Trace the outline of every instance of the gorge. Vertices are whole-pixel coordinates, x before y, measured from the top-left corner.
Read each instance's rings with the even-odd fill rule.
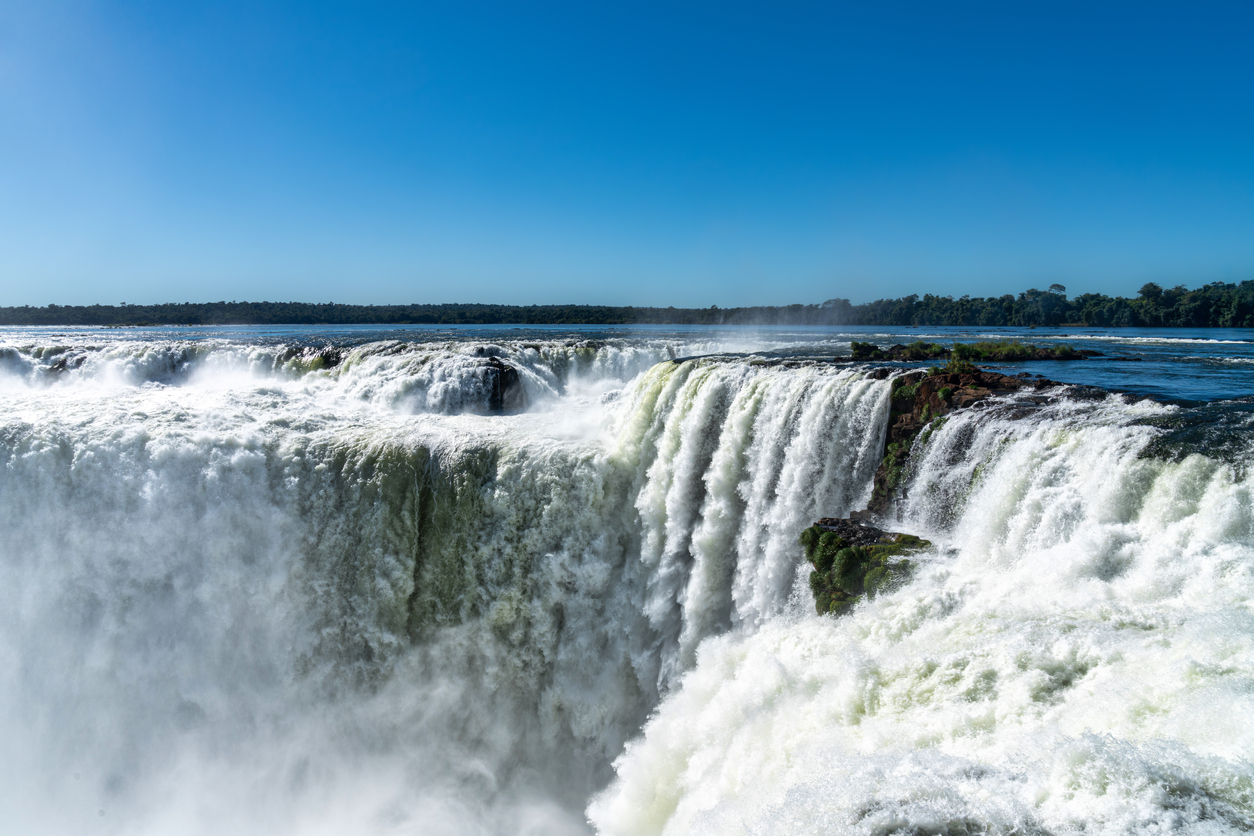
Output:
[[[1251,403],[1231,387],[1231,367],[1254,361],[1254,344],[1089,334],[1069,342],[1112,356],[1069,365],[929,373],[912,363],[832,362],[865,333],[713,330],[350,332],[312,330],[150,333],[33,329],[6,331],[0,351],[0,731],[7,742],[0,815],[21,832],[238,833],[1131,833],[1240,831],[1254,825],[1254,630],[1254,505],[1249,478]],[[817,521],[856,515],[881,528],[923,538],[906,574],[834,615],[817,615],[801,534]],[[1140,375],[1204,374],[1215,398],[1178,403],[1048,378],[1128,374],[1115,359],[1129,344],[1146,357]]]

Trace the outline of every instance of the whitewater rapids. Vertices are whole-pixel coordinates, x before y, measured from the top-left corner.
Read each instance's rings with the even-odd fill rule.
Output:
[[[855,368],[727,355],[745,345],[641,338],[606,342],[374,342],[328,348],[226,341],[16,343],[0,348],[0,653],[0,829],[17,833],[324,833],[883,834],[1244,832],[1254,827],[1254,518],[1247,440],[1166,445],[1179,408],[1114,396],[1058,396],[1044,407],[1001,406],[952,416],[916,450],[903,497],[886,523],[936,542],[910,583],[839,618],[814,616],[798,534],[815,519],[864,508],[884,440],[891,384]],[[525,408],[493,413],[484,358],[517,368]]]

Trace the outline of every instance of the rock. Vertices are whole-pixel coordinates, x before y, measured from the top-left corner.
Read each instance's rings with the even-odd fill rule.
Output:
[[[47,370],[49,374],[59,374],[80,368],[84,362],[87,356],[79,354],[63,356],[53,363]]]
[[[1012,341],[987,341],[971,343],[955,343],[952,349],[940,344],[917,341],[908,345],[897,344],[883,350],[876,344],[853,341],[850,346],[853,361],[882,361],[905,362],[952,358],[967,361],[990,362],[1007,362],[1057,360],[1066,361],[1102,356],[1100,352],[1089,350],[1076,350],[1067,345],[1039,346]]]
[[[869,522],[887,512],[907,470],[910,453],[918,438],[940,429],[950,412],[974,407],[992,396],[1021,391],[1014,408],[1025,414],[1049,398],[1034,393],[1063,384],[1026,373],[1010,376],[979,369],[963,359],[951,359],[946,366],[908,372],[893,379],[887,432],[881,462],[875,474],[872,497],[866,508],[843,519],[823,518],[800,534],[800,541],[814,570],[809,580],[819,614],[841,614],[850,608],[862,595],[873,596],[907,579],[912,567],[906,556],[930,547],[932,543],[912,535],[879,529]],[[889,374],[884,368],[868,371],[869,378],[882,380]],[[1067,389],[1074,396],[1083,389],[1072,386]]]
[[[917,341],[909,345],[896,344],[887,349],[881,349],[876,344],[854,341],[850,344],[853,360],[890,361],[916,361],[934,359],[944,359],[950,356],[951,350],[939,344]]]
[[[875,515],[887,511],[891,497],[904,475],[909,454],[916,438],[926,430],[936,430],[944,423],[944,416],[957,409],[969,408],[994,395],[1023,390],[1036,391],[1061,385],[1047,379],[1005,375],[979,369],[969,364],[952,361],[949,366],[909,372],[894,379],[888,431],[881,463],[875,475],[873,494],[867,510]]]
[[[484,378],[489,387],[489,410],[494,412],[513,411],[526,408],[526,394],[518,370],[496,357],[487,357],[484,367]]]
[[[328,345],[314,352],[310,358],[309,368],[312,370],[321,369],[329,369],[334,368],[342,363],[346,352],[340,348]]]
[[[840,519],[824,518],[804,531],[800,538],[808,560],[814,568],[809,580],[818,613],[839,615],[850,609],[862,595],[872,597],[905,581],[910,575],[912,565],[906,556],[930,547],[932,543],[908,534],[890,532],[877,528],[860,519]]]

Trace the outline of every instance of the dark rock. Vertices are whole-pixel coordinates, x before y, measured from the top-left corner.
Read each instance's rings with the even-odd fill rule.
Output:
[[[70,370],[78,369],[82,366],[87,356],[79,354],[62,356],[48,368],[49,373],[60,374]]]
[[[1039,392],[1063,385],[1025,372],[1012,376],[980,369],[961,358],[951,358],[945,366],[911,371],[892,379],[888,425],[880,464],[875,474],[872,497],[866,508],[843,519],[823,518],[802,533],[801,542],[814,569],[809,579],[818,612],[838,614],[848,609],[862,595],[873,595],[907,578],[912,566],[905,556],[931,546],[919,537],[877,529],[870,521],[885,515],[903,483],[915,441],[939,429],[952,411],[976,407],[991,396],[1017,393],[1015,398],[998,406],[1004,416],[1017,417],[1028,415],[1053,396]],[[868,377],[881,380],[889,376],[886,368],[868,371]],[[1084,387],[1068,387],[1068,395],[1083,394]]]
[[[873,494],[867,510],[875,515],[887,511],[892,494],[899,486],[905,473],[909,454],[916,438],[926,430],[940,429],[946,415],[955,410],[968,408],[992,396],[1015,392],[1034,392],[1061,385],[1045,378],[1033,378],[1023,373],[1014,377],[984,370],[966,364],[963,372],[947,372],[946,367],[914,371],[894,378],[888,429],[883,457],[875,476]]]
[[[484,367],[484,378],[489,387],[489,410],[494,412],[513,411],[526,407],[526,396],[518,370],[494,356],[489,356]]]
[[[327,346],[317,351],[313,354],[311,368],[316,369],[328,369],[333,368],[341,364],[344,358],[345,354],[344,350],[340,348],[331,346]]]
[[[951,350],[939,344],[918,341],[909,345],[896,344],[887,349],[882,349],[876,344],[853,341],[850,346],[853,360],[870,361],[916,361],[934,359],[944,359],[950,356]]]

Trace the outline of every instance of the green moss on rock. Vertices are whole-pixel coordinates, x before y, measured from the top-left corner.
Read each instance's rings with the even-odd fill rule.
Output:
[[[847,611],[863,594],[872,597],[897,585],[909,577],[913,565],[906,556],[930,547],[930,542],[911,535],[882,531],[866,524],[849,520],[823,520],[802,532],[800,539],[808,560],[814,568],[809,579],[810,587],[815,597],[816,612],[837,615]]]

